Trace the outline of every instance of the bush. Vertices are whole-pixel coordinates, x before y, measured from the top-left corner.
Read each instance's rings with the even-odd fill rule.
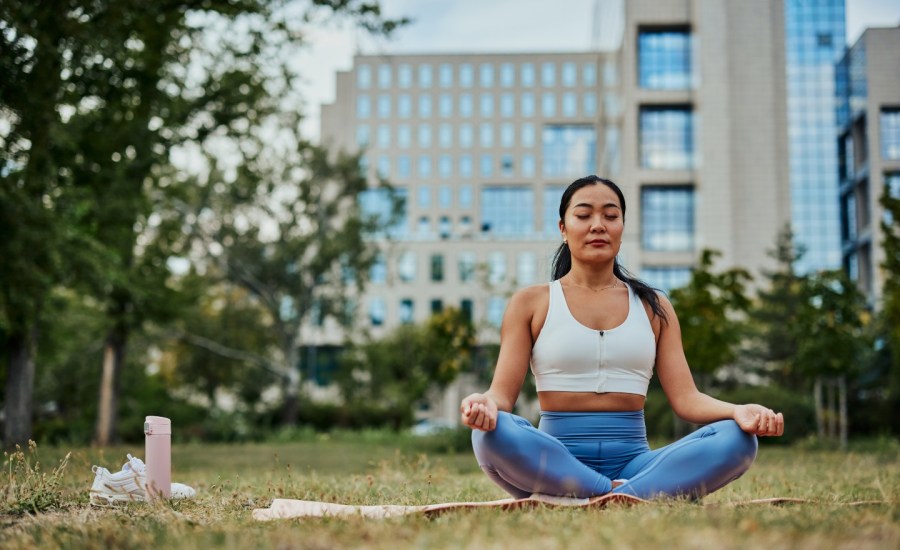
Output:
[[[816,432],[815,412],[811,396],[800,394],[775,386],[749,386],[714,394],[719,399],[737,404],[752,403],[763,405],[783,414],[785,421],[785,431],[783,436],[774,438],[768,437],[760,438],[760,442],[776,444],[790,444],[804,439]]]

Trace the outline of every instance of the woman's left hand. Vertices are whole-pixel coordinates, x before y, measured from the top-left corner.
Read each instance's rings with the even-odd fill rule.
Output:
[[[763,406],[756,404],[735,405],[734,419],[743,431],[759,436],[781,436],[784,431],[784,421],[782,413],[776,413],[772,410]]]

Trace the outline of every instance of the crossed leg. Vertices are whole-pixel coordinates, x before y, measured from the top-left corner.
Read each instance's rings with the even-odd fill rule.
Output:
[[[558,439],[535,428],[526,419],[500,411],[495,430],[489,432],[473,431],[472,442],[479,465],[492,481],[516,498],[524,498],[536,492],[564,496],[587,497],[605,494],[611,490],[611,480],[578,460]],[[616,477],[629,480],[614,491],[644,498],[679,496],[698,498],[718,489],[742,475],[752,463],[757,451],[756,437],[741,430],[734,421],[724,420],[706,426],[670,445],[640,454],[627,463]]]

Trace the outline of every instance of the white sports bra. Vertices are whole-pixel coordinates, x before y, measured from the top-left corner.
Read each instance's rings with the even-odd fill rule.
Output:
[[[650,321],[640,299],[626,283],[629,299],[629,310],[626,320],[615,328],[601,331],[585,327],[573,317],[567,305],[560,281],[556,280],[549,284],[550,295],[547,316],[532,350],[531,369],[535,377],[537,391],[588,392],[617,392],[646,395],[656,356],[656,342]]]

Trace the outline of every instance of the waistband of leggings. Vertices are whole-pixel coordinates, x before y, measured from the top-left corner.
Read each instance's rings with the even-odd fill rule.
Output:
[[[620,420],[626,422],[630,420],[639,421],[644,421],[644,409],[636,411],[608,411],[600,412],[586,411],[572,412],[550,411],[540,411],[541,418],[554,419],[580,419],[589,420],[593,419],[602,420]]]

